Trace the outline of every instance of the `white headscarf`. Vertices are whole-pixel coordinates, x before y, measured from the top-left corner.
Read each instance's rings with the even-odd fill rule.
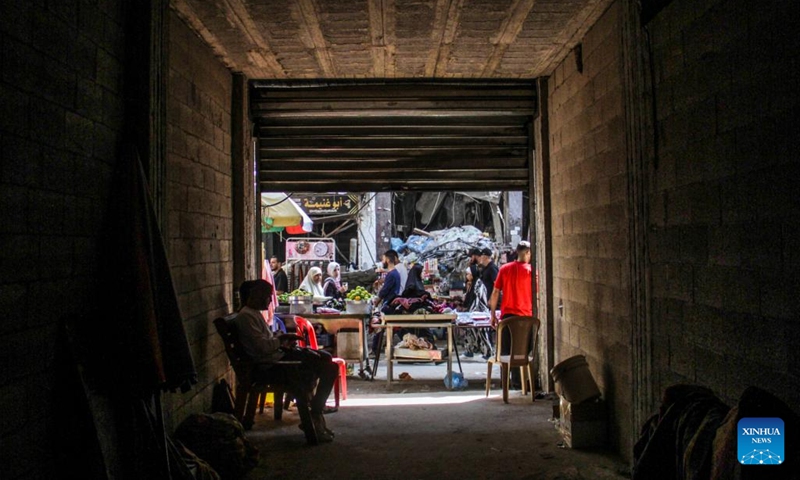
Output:
[[[332,261],[327,265],[327,272],[330,278],[332,278],[337,289],[341,288],[341,275],[340,264],[336,262]]]
[[[313,296],[318,297],[323,297],[324,295],[321,282],[316,284],[313,279],[315,275],[321,275],[322,271],[320,268],[315,266],[310,268],[306,276],[300,286],[300,289],[310,292]]]

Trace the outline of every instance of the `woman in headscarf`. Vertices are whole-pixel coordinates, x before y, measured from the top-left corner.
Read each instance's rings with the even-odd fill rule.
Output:
[[[327,266],[328,279],[326,277],[323,287],[324,296],[334,298],[343,298],[344,294],[347,290],[345,286],[342,285],[341,281],[340,264],[336,262],[331,261]]]
[[[468,270],[467,275],[467,281],[471,286],[466,293],[464,306],[468,312],[489,312],[489,309],[487,295],[487,289],[478,275],[477,268],[475,265],[471,265]]]
[[[409,271],[405,289],[402,294],[403,297],[420,297],[426,293],[424,284],[422,279],[423,265],[416,262]]]
[[[322,272],[321,268],[314,266],[309,269],[308,273],[300,285],[300,289],[311,293],[315,297],[325,297],[322,287]]]

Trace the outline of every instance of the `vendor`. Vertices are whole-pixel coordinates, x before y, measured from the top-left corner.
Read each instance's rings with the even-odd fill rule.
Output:
[[[327,266],[328,279],[326,277],[323,287],[324,296],[339,299],[343,298],[347,288],[346,284],[342,284],[341,281],[340,264],[336,262],[331,261]]]
[[[388,250],[383,256],[383,270],[388,271],[388,273],[379,292],[374,298],[375,305],[381,305],[381,303],[389,304],[393,300],[402,292],[401,287],[401,280],[399,271],[396,268],[399,262],[399,256],[395,250]]]
[[[276,295],[280,295],[288,291],[288,278],[286,273],[282,267],[282,263],[276,255],[272,255],[270,259],[270,267],[272,272],[274,287]]]
[[[299,288],[311,293],[315,297],[325,297],[322,285],[322,272],[321,268],[314,266],[309,269],[308,273],[301,284]]]

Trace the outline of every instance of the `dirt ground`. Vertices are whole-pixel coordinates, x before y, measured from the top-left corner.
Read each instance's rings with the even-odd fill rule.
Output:
[[[312,447],[307,446],[295,411],[284,412],[282,422],[273,422],[271,409],[257,415],[256,424],[247,436],[261,452],[260,465],[245,478],[360,479],[452,479],[467,480],[478,479],[613,480],[629,478],[629,469],[618,457],[603,449],[581,450],[564,448],[561,436],[554,427],[552,400],[538,400],[533,403],[519,391],[511,392],[509,404],[504,404],[499,387],[499,371],[496,366],[493,375],[493,389],[489,398],[485,398],[484,387],[486,364],[481,358],[463,360],[464,375],[470,381],[468,389],[460,391],[446,391],[443,381],[446,371],[446,364],[401,364],[394,367],[395,378],[405,371],[412,380],[398,381],[387,387],[384,365],[380,367],[373,381],[366,381],[354,376],[348,378],[348,399],[341,402],[340,411],[326,415],[328,426],[336,433],[335,442]]]

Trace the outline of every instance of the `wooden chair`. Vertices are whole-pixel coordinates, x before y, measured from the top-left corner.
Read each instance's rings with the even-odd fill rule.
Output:
[[[245,429],[249,430],[254,423],[255,411],[259,403],[259,395],[272,391],[276,399],[283,398],[284,392],[291,392],[297,400],[297,408],[305,434],[308,443],[314,445],[318,443],[317,435],[311,417],[308,392],[294,392],[289,379],[298,374],[299,361],[283,361],[271,362],[270,372],[274,371],[274,375],[264,381],[257,382],[251,377],[255,366],[265,364],[253,362],[243,349],[238,339],[236,329],[231,321],[235,318],[236,314],[232,314],[225,317],[220,317],[214,320],[214,324],[225,345],[227,355],[236,375],[236,382],[234,408],[236,418],[241,422]],[[274,410],[275,420],[280,420],[282,416],[282,409],[280,403],[276,403]]]
[[[540,322],[537,318],[531,317],[513,316],[500,321],[497,331],[497,346],[494,357],[489,359],[487,363],[486,396],[488,397],[491,386],[491,377],[493,365],[497,363],[501,363],[501,382],[503,390],[503,401],[508,404],[508,395],[511,367],[520,367],[523,395],[527,394],[528,381],[530,381],[532,401],[536,401],[533,382],[533,372],[532,365],[535,361],[534,355]],[[510,354],[501,355],[502,347],[502,334],[505,329],[509,329],[511,342]]]

